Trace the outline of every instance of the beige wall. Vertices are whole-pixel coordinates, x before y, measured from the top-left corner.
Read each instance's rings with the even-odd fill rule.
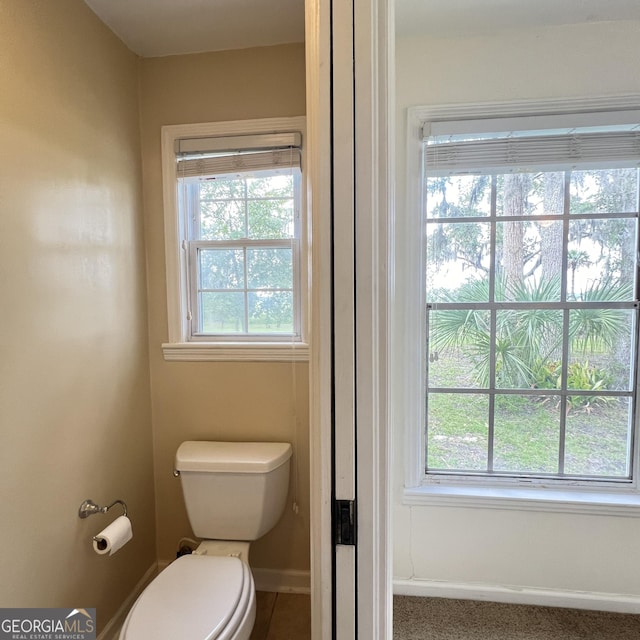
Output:
[[[396,446],[394,457],[394,574],[398,582],[420,589],[420,581],[429,581],[430,594],[440,589],[450,594],[489,593],[488,598],[510,592],[517,598],[528,598],[537,590],[558,590],[556,604],[569,594],[586,601],[590,594],[608,603],[624,599],[621,593],[632,597],[624,606],[638,608],[640,585],[638,578],[640,517],[619,517],[477,508],[410,506],[402,503],[405,457],[404,442],[406,421],[402,407],[397,407],[393,429]],[[410,213],[405,203],[405,151],[407,106],[514,100],[640,94],[640,22],[613,22],[518,30],[487,36],[451,38],[400,38],[397,43],[396,64],[398,121],[396,238],[404,237]],[[403,370],[396,370],[390,377],[401,386]],[[395,249],[401,256],[402,245]]]
[[[137,91],[137,60],[80,0],[2,0],[0,7],[0,433],[0,607],[97,607],[99,627],[106,623],[155,559],[155,539],[141,186]],[[93,554],[90,538],[113,519],[114,515],[96,515],[86,521],[78,519],[77,508],[86,497],[103,504],[120,497],[128,503],[135,533],[134,540],[112,558]]]
[[[290,508],[274,530],[251,546],[251,563],[254,568],[307,571],[309,567],[308,408],[308,369],[306,364],[228,362],[165,362],[160,345],[167,340],[167,320],[160,148],[160,133],[162,125],[305,115],[304,45],[300,44],[214,53],[141,60],[140,72],[142,144],[150,326],[150,352],[157,506],[158,550],[160,562],[174,558],[180,538],[193,535],[186,517],[179,481],[172,476],[175,452],[180,442],[190,439],[253,440],[289,441],[296,444],[297,488],[300,511],[297,516]]]

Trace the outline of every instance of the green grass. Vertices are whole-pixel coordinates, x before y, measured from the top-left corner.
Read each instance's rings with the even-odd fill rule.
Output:
[[[494,470],[503,472],[546,473],[559,473],[560,411],[559,397],[530,396],[498,394],[495,400],[494,445]],[[476,471],[487,470],[488,460],[489,404],[487,396],[479,394],[430,393],[427,409],[428,428],[427,465],[429,469]],[[605,402],[593,404],[570,410],[566,416],[565,473],[575,475],[626,476],[629,400],[607,398]],[[474,388],[471,368],[460,353],[442,353],[430,365],[430,386]]]
[[[428,466],[441,469],[462,469],[480,471],[487,467],[488,419],[488,398],[480,395],[443,394],[431,394],[428,405]]]

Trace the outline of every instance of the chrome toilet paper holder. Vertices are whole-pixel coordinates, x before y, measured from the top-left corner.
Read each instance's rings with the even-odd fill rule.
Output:
[[[78,512],[78,516],[82,519],[86,518],[94,514],[99,513],[105,514],[113,507],[117,504],[121,505],[124,511],[123,515],[126,517],[128,516],[126,503],[122,500],[118,499],[107,506],[100,506],[90,499],[86,499],[80,506]]]

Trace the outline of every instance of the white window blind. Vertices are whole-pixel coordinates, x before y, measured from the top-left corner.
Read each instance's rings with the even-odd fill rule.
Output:
[[[615,113],[603,114],[581,114],[593,116],[573,128],[566,126],[565,118],[549,116],[533,120],[529,117],[431,123],[424,128],[426,173],[432,176],[483,172],[498,173],[523,172],[540,169],[553,170],[585,169],[598,166],[619,167],[631,167],[640,165],[640,113],[620,112],[618,125]]]
[[[176,156],[179,178],[198,178],[213,175],[274,169],[301,168],[301,135],[298,131],[289,133],[181,139],[176,141]]]

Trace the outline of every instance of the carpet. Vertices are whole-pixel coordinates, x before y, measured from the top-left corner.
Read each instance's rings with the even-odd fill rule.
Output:
[[[635,615],[557,608],[447,599],[394,596],[394,640],[640,640],[640,615]]]

